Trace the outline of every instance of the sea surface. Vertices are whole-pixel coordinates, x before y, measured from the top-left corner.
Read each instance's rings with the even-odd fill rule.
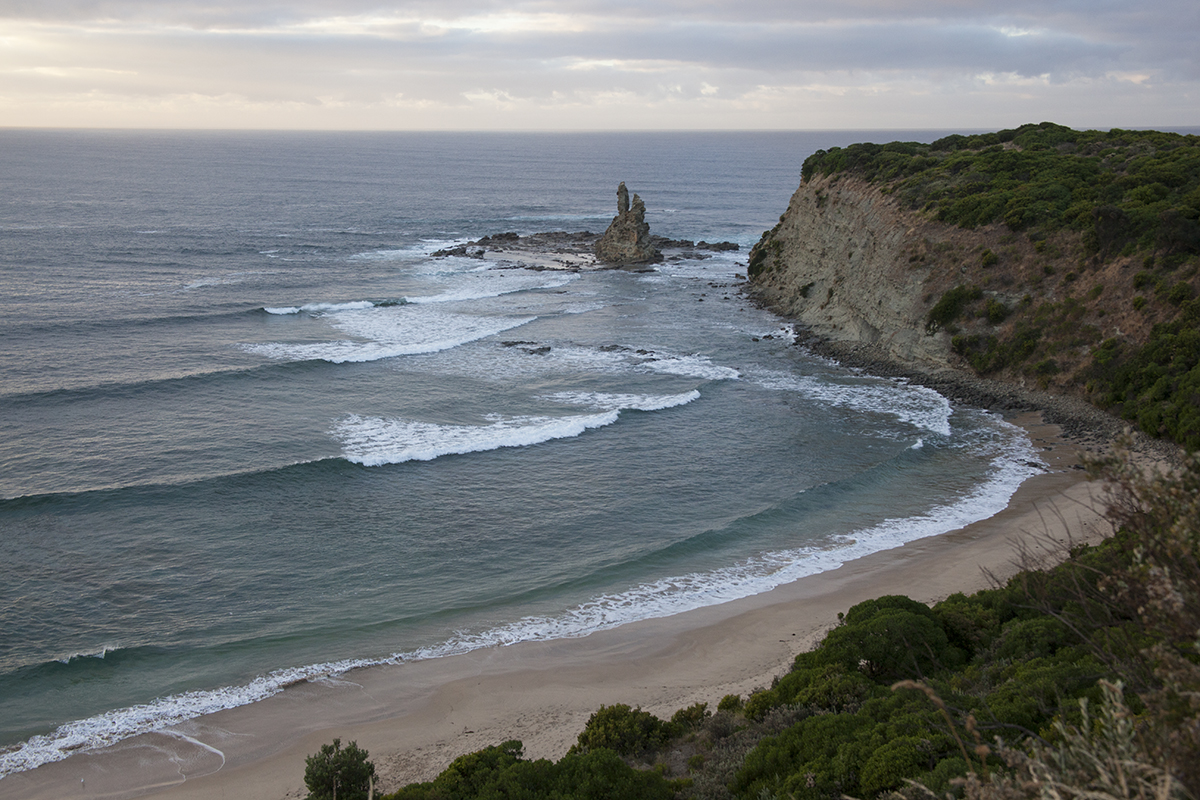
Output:
[[[994,515],[1037,466],[1021,431],[982,411],[954,406],[932,390],[847,370],[794,345],[790,327],[737,293],[749,248],[785,209],[807,154],[860,140],[933,139],[946,132],[513,134],[231,133],[0,130],[0,776],[273,694],[292,681],[333,676],[356,666],[424,659],[525,640],[570,637],[751,595],[861,556]],[[645,200],[651,230],[666,237],[739,243],[741,250],[661,263],[652,271],[536,271],[481,259],[431,256],[435,250],[497,232],[603,231],[614,213],[620,180]]]

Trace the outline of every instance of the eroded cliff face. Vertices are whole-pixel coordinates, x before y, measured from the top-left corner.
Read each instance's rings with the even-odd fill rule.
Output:
[[[795,318],[823,337],[877,345],[893,359],[946,365],[952,356],[948,333],[927,334],[924,321],[930,306],[928,295],[935,290],[918,254],[927,249],[927,223],[916,215],[898,208],[894,201],[866,182],[844,176],[832,179],[822,176],[806,182],[796,191],[782,220],[751,259],[754,293],[776,312]]]

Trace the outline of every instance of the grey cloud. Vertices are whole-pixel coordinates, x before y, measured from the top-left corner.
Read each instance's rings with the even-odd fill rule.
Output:
[[[714,27],[664,30],[630,35],[589,33],[543,39],[523,36],[520,41],[479,43],[492,57],[501,57],[509,47],[538,58],[581,57],[591,59],[659,59],[679,61],[705,67],[750,69],[773,73],[797,71],[956,70],[967,72],[1009,72],[1030,76],[1052,73],[1077,73],[1101,71],[1129,47],[1090,42],[1067,35],[1008,36],[992,28],[960,26],[935,28],[915,23],[898,25],[810,26],[765,27],[755,30],[731,30]]]
[[[582,34],[537,35],[526,33],[494,36],[454,30],[441,37],[394,40],[385,38],[287,35],[264,36],[178,32],[151,38],[116,34],[100,65],[108,69],[137,71],[141,77],[131,82],[145,87],[192,86],[203,92],[218,92],[221,85],[271,87],[291,98],[332,91],[355,93],[374,84],[394,83],[399,91],[423,93],[432,84],[451,95],[482,86],[504,86],[515,92],[536,94],[613,89],[644,91],[660,82],[697,84],[708,73],[738,74],[738,83],[753,85],[800,73],[839,72],[928,72],[969,74],[987,72],[1064,76],[1102,71],[1123,53],[1117,46],[1090,43],[1074,37],[1046,35],[1011,37],[984,27],[930,28],[918,23],[900,25],[806,26],[758,26],[739,30],[714,26],[673,26],[663,30],[631,34],[615,30]],[[581,61],[617,62],[616,68],[568,69]],[[621,67],[626,60],[650,65],[646,71]]]
[[[469,93],[494,92],[551,103],[587,103],[605,93],[641,98],[648,102],[715,99],[699,93],[704,83],[719,87],[722,101],[760,90],[816,83],[916,82],[950,92],[984,73],[1049,76],[1052,83],[1083,77],[1102,81],[1108,72],[1148,72],[1159,80],[1200,77],[1193,36],[1200,25],[1200,3],[1167,0],[1136,4],[1093,0],[985,2],[981,0],[818,0],[522,0],[410,0],[388,3],[371,0],[255,0],[225,4],[175,0],[0,0],[0,19],[41,21],[58,46],[45,50],[35,71],[7,70],[3,81],[13,90],[47,96],[65,92],[109,92],[126,96],[237,95],[257,103],[388,103],[400,94],[407,100],[466,107]],[[588,29],[576,32],[478,30],[454,26],[431,37],[407,20],[507,12],[563,14]],[[302,23],[341,15],[381,20],[349,34]],[[90,26],[87,38],[72,39],[73,23]]]
[[[1025,74],[1040,74],[1073,62],[1086,71],[1082,61],[1127,57],[1135,68],[1157,65],[1190,74],[1198,68],[1193,36],[1200,27],[1200,5],[1191,0],[1156,0],[1134,4],[1123,0],[1012,0],[998,7],[993,0],[659,0],[409,0],[396,3],[376,0],[252,0],[218,3],[191,0],[0,0],[0,18],[87,22],[118,30],[123,26],[183,26],[203,30],[257,29],[283,36],[305,22],[339,16],[451,19],[497,13],[560,14],[598,27],[586,37],[563,37],[572,47],[581,48],[581,38],[603,41],[610,57],[625,57],[630,50],[671,52],[671,57],[705,62],[701,48],[713,48],[713,61],[722,62],[721,47],[744,53],[743,60],[757,52],[781,58],[785,69],[807,60],[795,52],[819,53],[830,66],[857,59],[861,68],[909,69],[954,61],[964,69],[1006,69]],[[498,36],[478,40],[495,54],[506,46],[524,48],[532,41],[539,51],[553,50],[557,44],[535,36],[515,39]],[[1011,41],[996,31],[1002,27],[1031,34]],[[807,33],[806,25],[821,25],[816,34]],[[585,50],[597,58],[595,46]]]

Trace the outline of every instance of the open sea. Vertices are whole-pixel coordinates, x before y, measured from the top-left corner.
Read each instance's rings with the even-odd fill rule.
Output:
[[[513,134],[88,132],[0,130],[0,777],[210,712],[258,701],[296,680],[333,676],[356,666],[426,659],[525,640],[569,637],[756,594],[857,557],[995,515],[1037,466],[1029,440],[994,415],[953,405],[932,390],[847,370],[794,346],[788,326],[736,293],[750,247],[786,208],[810,152],[861,140],[933,139],[946,132]],[[431,258],[436,249],[499,232],[602,231],[614,215],[619,180],[644,199],[652,232],[666,237],[739,243],[742,250],[659,264],[653,271],[533,271],[471,258]]]

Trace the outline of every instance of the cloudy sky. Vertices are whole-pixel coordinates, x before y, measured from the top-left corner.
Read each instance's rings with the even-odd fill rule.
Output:
[[[1076,127],[1200,125],[1200,3],[1195,0],[602,0],[96,0],[0,0],[0,126],[377,129],[664,129],[997,128],[1046,119]]]

